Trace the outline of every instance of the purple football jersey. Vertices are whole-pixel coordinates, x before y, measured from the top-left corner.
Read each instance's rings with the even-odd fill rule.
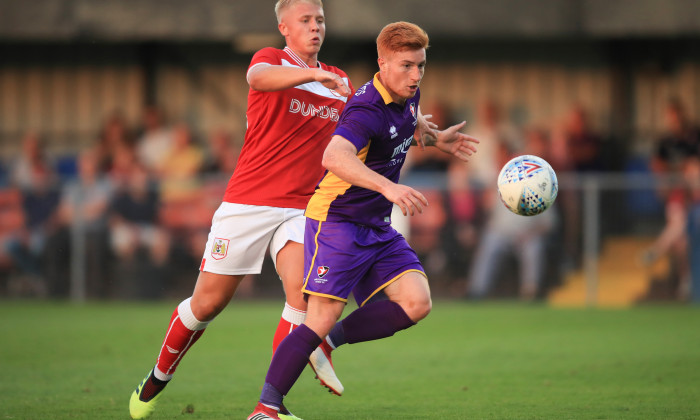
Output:
[[[346,105],[334,133],[351,142],[358,151],[358,156],[369,168],[394,182],[398,182],[401,170],[408,150],[412,143],[417,122],[417,116],[420,91],[402,105],[394,102],[386,89],[379,80],[377,73],[373,80],[360,87]],[[390,217],[393,204],[378,192],[355,186],[343,181],[331,172],[326,171],[307,207],[305,215],[312,219],[320,221],[347,221],[370,226],[385,226],[391,223]]]

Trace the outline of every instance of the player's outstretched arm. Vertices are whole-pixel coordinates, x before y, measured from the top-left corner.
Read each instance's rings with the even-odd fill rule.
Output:
[[[437,131],[436,141],[433,145],[444,152],[451,154],[464,161],[467,162],[472,155],[477,151],[475,144],[481,143],[478,139],[465,134],[458,131],[466,125],[466,121],[464,121],[441,131]]]
[[[317,68],[303,68],[266,64],[260,64],[251,68],[247,75],[247,81],[252,89],[266,92],[277,91],[293,87],[302,84],[317,81],[341,95],[346,97],[350,95],[350,89],[340,76],[337,74]]]
[[[324,152],[322,163],[324,167],[344,181],[356,186],[372,190],[380,193],[393,203],[397,204],[401,209],[404,215],[413,215],[417,212],[422,213],[423,207],[428,205],[426,198],[418,191],[410,187],[395,183],[367,167],[357,156],[357,150],[353,144],[341,136],[335,134]]]

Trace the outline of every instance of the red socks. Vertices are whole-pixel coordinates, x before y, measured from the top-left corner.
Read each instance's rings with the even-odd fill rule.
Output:
[[[181,359],[189,349],[202,335],[208,323],[199,321],[193,315],[190,305],[191,298],[188,298],[179,305],[174,311],[159,355],[154,374],[156,378],[165,381],[170,380]]]
[[[272,344],[273,356],[281,341],[297,327],[303,323],[307,312],[296,309],[286,303],[279,323],[274,335]]]

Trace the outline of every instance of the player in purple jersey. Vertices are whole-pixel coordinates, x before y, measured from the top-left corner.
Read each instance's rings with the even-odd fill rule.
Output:
[[[399,205],[404,215],[420,213],[428,203],[424,196],[415,189],[397,183],[409,145],[427,143],[466,161],[476,150],[474,145],[478,140],[459,132],[466,122],[435,132],[437,137],[414,139],[420,93],[418,87],[424,73],[428,36],[420,27],[405,21],[386,25],[377,39],[379,71],[372,81],[361,87],[346,105],[332,139],[324,153],[323,164],[327,171],[307,206],[305,236],[305,280],[303,290],[308,298],[307,320],[282,341],[269,367],[260,400],[248,420],[279,419],[277,413],[283,399],[303,370],[310,353],[326,338],[331,347],[383,338],[414,325],[430,313],[431,301],[427,278],[418,258],[402,236],[390,226],[390,215],[393,204]],[[351,290],[360,307],[338,323]],[[389,298],[384,300],[370,299],[381,291]]]

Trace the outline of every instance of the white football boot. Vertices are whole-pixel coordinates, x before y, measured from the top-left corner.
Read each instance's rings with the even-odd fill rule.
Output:
[[[322,386],[326,387],[329,391],[336,395],[341,396],[344,390],[343,386],[336,375],[332,362],[331,355],[332,349],[328,343],[324,340],[320,346],[312,353],[309,359],[309,363],[314,371]]]

